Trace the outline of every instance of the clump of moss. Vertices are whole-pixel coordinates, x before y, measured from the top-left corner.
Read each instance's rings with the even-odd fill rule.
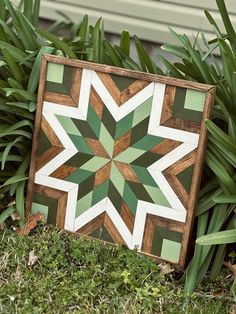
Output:
[[[123,246],[118,247],[79,237],[72,236],[51,226],[41,225],[28,237],[18,235],[8,230],[0,231],[1,240],[0,245],[0,313],[182,313],[182,287],[176,284],[171,273],[164,276],[154,260],[135,251],[131,251]],[[201,307],[203,313],[218,313],[227,313],[230,303],[224,300],[217,300],[193,295],[189,305],[190,313],[197,313],[197,308]],[[30,251],[35,260],[29,260]]]

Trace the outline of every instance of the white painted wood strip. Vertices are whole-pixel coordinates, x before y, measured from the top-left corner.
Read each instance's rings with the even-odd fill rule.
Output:
[[[161,172],[152,169],[148,169],[149,172],[155,181],[166,198],[171,206],[171,209],[175,209],[185,212],[186,210],[184,206],[172,188],[167,180]],[[171,217],[172,218],[170,219],[176,219],[175,217]],[[165,216],[163,217],[169,218],[171,218],[169,217]],[[164,215],[159,215],[162,216]]]
[[[65,149],[48,162],[42,168],[37,171],[37,175],[38,174],[46,176],[49,176],[62,165],[71,158],[76,155],[77,151],[73,150]],[[62,186],[63,184],[64,180],[59,180],[62,182]],[[59,186],[54,186],[54,188],[59,188]]]
[[[101,214],[106,211],[107,205],[107,198],[104,198],[99,202],[94,205],[76,218],[75,221],[74,226],[74,230],[76,233],[76,231],[84,226],[92,220]]]
[[[192,133],[187,131],[176,129],[171,128],[171,127],[160,126],[148,131],[148,135],[149,134],[165,138],[167,138],[178,141],[188,143],[193,145],[197,145],[198,143],[199,138],[199,134]]]
[[[82,77],[80,90],[81,90],[79,98],[78,109],[80,113],[84,120],[86,120],[88,108],[90,93],[92,78],[95,73],[96,72],[88,69],[83,69],[82,73]]]
[[[75,218],[76,212],[76,208],[78,193],[79,185],[77,184],[75,184],[73,188],[68,192],[68,197],[66,211],[65,221],[64,228],[69,231],[73,232],[74,230]]]
[[[53,113],[43,111],[43,115],[46,120],[48,123],[50,125],[54,127],[56,131],[55,131],[59,139],[65,148],[70,150],[77,151],[77,149],[68,135],[65,131],[64,129]],[[45,104],[49,105],[48,107],[50,107],[50,105],[49,104],[51,103],[47,103]],[[59,105],[54,105],[57,106],[61,106]],[[63,111],[62,114],[63,116]]]
[[[122,105],[123,106],[118,107],[118,121],[125,117],[128,114],[134,110],[140,105],[147,100],[152,96],[153,96],[154,83],[152,82],[127,101]]]
[[[41,185],[47,186],[48,187],[55,188],[62,191],[68,192],[68,198],[66,208],[65,226],[64,224],[65,230],[74,231],[75,214],[76,210],[76,203],[78,191],[78,184],[73,183],[58,179],[43,175],[38,172],[37,172],[35,176],[35,183]]]
[[[82,111],[80,108],[76,108],[72,107],[68,108],[68,106],[61,105],[54,103],[45,101],[44,104],[44,110],[43,110],[45,117],[48,117],[48,114],[53,114],[70,117],[72,118],[84,120],[86,119],[87,113],[86,108],[88,108],[88,105],[82,107]],[[85,113],[86,111],[86,115],[85,117]]]
[[[124,240],[127,246],[131,249],[132,247],[132,239],[133,237],[125,223],[116,209],[108,197],[107,199],[107,206],[106,211],[113,223]]]
[[[155,84],[152,103],[151,112],[149,123],[148,133],[153,129],[160,125],[161,116],[164,98],[166,86],[166,84],[156,83]]]
[[[196,145],[185,143],[181,144],[181,145],[174,149],[164,156],[151,165],[148,169],[151,170],[158,171],[162,172],[163,171],[173,164],[179,160],[184,156],[185,156],[196,148]]]
[[[145,227],[146,217],[148,213],[157,216],[166,218],[171,219],[182,222],[185,222],[186,218],[186,211],[181,210],[177,210],[175,209],[149,203],[144,201],[138,201],[138,204],[135,219],[133,234],[132,249],[136,248],[139,250],[141,250],[144,232]]]

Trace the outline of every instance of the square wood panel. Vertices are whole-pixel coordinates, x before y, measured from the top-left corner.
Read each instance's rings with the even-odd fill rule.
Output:
[[[42,65],[39,90],[27,202],[27,209],[34,213],[43,212],[48,223],[57,224],[60,228],[110,242],[127,245],[131,249],[136,248],[143,252],[184,267],[187,249],[194,213],[194,209],[199,185],[206,139],[206,131],[203,121],[209,117],[215,90],[212,86],[112,67],[58,57],[45,55],[42,61]]]

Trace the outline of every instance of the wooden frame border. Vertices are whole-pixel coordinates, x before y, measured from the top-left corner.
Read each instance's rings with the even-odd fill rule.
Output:
[[[197,154],[192,181],[193,182],[191,187],[189,204],[187,212],[187,216],[183,233],[183,238],[179,263],[176,265],[182,270],[185,266],[189,242],[192,231],[196,207],[197,195],[201,181],[199,179],[202,173],[204,153],[205,153],[207,142],[207,131],[204,120],[210,118],[213,104],[216,87],[215,86],[168,77],[120,68],[106,65],[102,65],[90,62],[71,59],[45,54],[42,58],[37,101],[37,106],[33,139],[31,162],[29,174],[28,188],[26,204],[26,210],[28,213],[31,209],[32,198],[35,173],[36,153],[41,121],[41,115],[43,102],[44,92],[47,70],[47,63],[49,62],[57,64],[61,64],[71,66],[78,68],[82,68],[91,69],[96,71],[134,78],[147,81],[163,83],[164,84],[173,85],[177,87],[188,88],[206,92],[206,96],[200,133]],[[164,261],[160,258],[154,257],[159,260]]]

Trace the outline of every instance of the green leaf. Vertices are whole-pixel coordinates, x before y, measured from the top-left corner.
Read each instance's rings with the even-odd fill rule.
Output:
[[[232,230],[227,230],[213,233],[203,236],[197,239],[196,242],[199,245],[210,245],[219,244],[232,243],[236,243],[236,230],[234,229],[230,229]]]
[[[11,216],[11,214],[13,214],[16,210],[15,206],[13,206],[6,208],[0,215],[0,224],[3,224],[7,218]]]
[[[178,46],[167,44],[161,46],[161,49],[180,58],[189,58],[189,55],[187,51],[183,48]]]
[[[180,75],[176,73],[177,70],[180,74],[179,70],[180,71],[191,78],[198,81],[202,81],[203,79],[198,71],[195,70],[194,66],[190,66],[185,64],[175,62],[172,66],[172,64],[168,64],[165,62],[166,67],[171,71],[171,74],[175,77],[180,78],[182,78],[176,75]],[[184,75],[183,78],[185,79]]]
[[[23,159],[22,156],[16,155],[8,155],[7,161],[9,162],[9,161],[13,162],[12,161],[22,162]],[[0,152],[0,162],[2,162],[2,159],[3,153]]]
[[[10,86],[10,87],[20,89],[24,89],[24,87],[18,82],[14,79],[13,78],[9,78],[7,81]]]
[[[19,166],[15,173],[15,176],[25,176],[28,171],[27,171],[29,166],[30,160],[30,154],[31,153],[27,152],[26,156],[23,161]],[[16,191],[17,188],[19,184],[19,182],[15,182],[10,185],[10,195],[13,195]]]
[[[128,56],[130,55],[130,35],[128,31],[127,30],[123,30],[121,34],[120,43],[120,47],[123,52]]]
[[[235,124],[236,118],[232,119],[234,118],[230,116],[229,117],[228,131],[230,138],[232,138],[233,141],[236,142],[236,122]]]
[[[36,91],[38,85],[40,69],[41,65],[41,61],[43,54],[52,54],[54,50],[54,48],[53,47],[43,46],[39,51],[36,58],[35,59],[34,65],[31,72],[28,82],[28,84],[27,88],[28,92],[33,93]]]
[[[218,42],[213,45],[212,46],[204,55],[202,58],[202,61],[205,61],[216,49],[219,45]]]
[[[165,58],[161,56],[159,56],[159,57],[162,62],[166,67],[169,71],[171,76],[173,76],[180,79],[185,79],[185,78],[181,72],[170,62]]]
[[[31,120],[31,121],[34,120],[34,115],[31,113],[23,109],[19,108],[15,108],[14,104],[13,106],[3,103],[2,104],[0,100],[0,110],[5,111],[3,112],[13,114],[17,117],[23,117],[23,118]]]
[[[226,30],[232,48],[234,52],[234,55],[236,52],[236,34],[233,26],[230,20],[229,15],[226,8],[224,0],[216,0],[216,3],[218,7],[219,11],[220,14]]]
[[[137,62],[135,62],[130,58],[128,57],[123,60],[122,61],[122,66],[125,68],[133,70],[140,71],[142,70],[138,64],[135,63]]]
[[[6,15],[6,10],[4,1],[0,1],[0,20],[5,21]]]
[[[12,41],[16,47],[22,50],[24,50],[24,47],[21,41],[14,32],[5,22],[4,22],[5,21],[0,19],[0,24],[4,30],[8,37],[10,41]]]
[[[226,158],[227,155],[223,153],[223,152],[218,145],[214,145],[211,140],[210,142],[209,140],[208,145],[208,151],[210,151],[214,156],[221,164],[224,168],[229,174],[233,174],[234,170],[234,168],[231,163],[232,162],[229,162],[228,158]],[[234,164],[233,161],[232,163]],[[212,141],[212,138],[211,139]]]
[[[3,89],[6,93],[6,95],[7,97],[13,95],[15,96],[16,95],[20,96],[24,99],[22,100],[27,100],[35,102],[36,100],[36,96],[32,93],[24,90],[13,88],[3,88]]]
[[[1,133],[0,136],[1,137],[7,136],[11,135],[9,136],[15,135],[19,136],[21,135],[29,139],[33,138],[32,137],[32,133],[26,132],[28,131],[21,130],[18,130],[14,131],[10,131],[6,132],[6,131]],[[0,155],[0,161],[1,159],[1,153]],[[9,160],[9,155],[8,158]]]
[[[236,152],[236,143],[232,140],[228,134],[227,134],[212,121],[211,120],[207,120],[205,121],[207,128],[212,135],[217,139],[218,139],[220,143],[226,147],[234,153]]]
[[[211,75],[209,68],[206,62],[201,60],[201,58],[198,52],[199,51],[194,50],[190,44],[188,47],[188,51],[190,55],[192,58],[193,63],[195,63],[195,64],[199,70],[203,78],[205,83],[214,84],[214,82]]]
[[[103,54],[101,50],[101,47],[103,47],[103,41],[101,37],[101,32],[100,27],[101,29],[102,18],[99,18],[99,19],[96,23],[94,27],[95,28],[91,28],[90,27],[93,40],[93,61],[97,63],[103,63]]]
[[[236,95],[236,91],[235,93],[234,90],[235,86],[233,86],[232,81],[233,71],[235,71],[236,67],[235,61],[235,57],[230,48],[224,40],[220,39],[219,40],[219,46],[221,53],[221,61],[222,59],[224,77],[225,77],[230,88],[233,93],[234,97]]]
[[[78,34],[80,38],[80,40],[84,42],[88,40],[88,15],[85,15],[83,18],[83,19],[80,25],[79,34]]]
[[[19,182],[24,181],[28,179],[28,177],[24,175],[16,175],[12,177],[11,177],[3,183],[0,187],[1,188],[5,186],[13,184]]]
[[[210,279],[211,281],[215,281],[217,277],[218,277],[224,261],[226,250],[226,246],[224,243],[223,245],[219,245],[219,247],[217,249],[213,262],[210,274]]]
[[[27,50],[32,51],[37,50],[39,47],[39,45],[37,41],[37,35],[32,24],[30,22],[22,13],[16,10],[16,13],[18,17],[20,25],[18,30],[22,37],[21,36],[22,40],[24,37],[24,45]]]
[[[138,55],[141,66],[143,70],[144,71],[146,72],[147,71],[151,73],[156,73],[156,67],[155,67],[153,62],[149,56],[149,55],[141,43],[137,36],[134,36],[134,40]]]
[[[5,4],[6,5],[13,20],[13,23],[19,26],[19,24],[18,17],[16,13],[16,9],[13,6],[11,2],[12,1],[6,0],[4,0]]]
[[[169,27],[169,30],[171,34],[179,43],[185,47],[186,47],[186,40],[184,36],[177,33],[172,29],[174,28]]]
[[[20,66],[15,61],[12,57],[7,48],[3,48],[2,51],[3,56],[13,75],[17,82],[21,83],[24,77],[24,74]]]
[[[13,148],[11,147],[14,147],[17,142],[22,141],[23,137],[21,136],[18,137],[13,141],[8,144],[3,152],[2,157],[2,162],[1,169],[4,170],[5,164],[7,160],[7,158],[11,149]]]
[[[219,188],[214,191],[211,191],[206,195],[200,199],[197,205],[197,211],[196,216],[198,216],[211,209],[215,204],[215,202],[213,200],[214,197],[219,195],[223,191]]]
[[[24,190],[26,182],[22,182],[17,186],[16,193],[16,208],[18,215],[20,218],[20,223],[22,226],[24,222],[25,210],[25,199]]]
[[[233,211],[233,207],[228,205],[229,204],[222,203],[224,204],[218,204],[214,206],[212,213],[212,215],[209,222],[207,230],[207,234],[209,234],[213,232],[218,232],[222,227],[225,223],[230,215],[231,215]]]
[[[33,8],[33,0],[31,1],[24,1],[23,12],[24,16],[29,20],[31,20]]]
[[[213,246],[206,246],[201,248],[206,249],[207,249],[206,251],[207,253],[204,258],[201,262],[201,266],[198,271],[197,274],[196,283],[201,283],[204,278],[210,265],[215,249],[215,247]]]
[[[213,201],[216,203],[228,204],[233,203],[231,204],[236,204],[236,195],[218,195],[214,197],[213,196]]]
[[[211,14],[206,10],[204,12],[207,18],[211,25],[213,25],[218,32],[219,33],[221,34],[220,30],[217,24]]]
[[[217,139],[210,134],[208,138],[209,138],[208,147],[214,147],[214,150],[217,155],[220,154],[223,161],[222,163],[229,169],[229,166],[226,164],[230,163],[235,169],[236,165],[236,153],[232,153],[232,151],[227,148],[229,147],[225,147],[227,146],[223,144]],[[212,143],[210,142],[214,143],[214,146],[210,144]],[[231,171],[232,173],[232,169],[231,167]]]
[[[208,150],[206,154],[206,162],[209,167],[215,174],[223,185],[226,187],[229,192],[234,193],[234,192],[236,189],[236,185],[231,176],[225,169],[216,157]]]
[[[36,27],[38,26],[39,17],[40,5],[41,0],[34,0],[33,11],[31,20],[32,24]]]
[[[8,52],[17,60],[20,62],[22,62],[22,60],[24,60],[27,56],[27,54],[23,51],[14,46],[2,41],[0,41],[0,47],[1,49],[6,48],[7,48]],[[31,65],[28,61],[24,62],[24,64],[30,67],[31,67]]]
[[[56,36],[52,34],[51,33],[41,29],[37,28],[36,27],[35,32],[42,36],[46,38],[51,42],[59,49],[60,49],[69,57],[73,59],[76,59],[77,57],[75,53],[73,51],[70,46],[65,43]]]
[[[122,67],[122,63],[120,58],[118,54],[111,44],[109,42],[105,41],[104,42],[104,46],[105,50],[109,56],[112,62],[112,65],[119,67]]]

